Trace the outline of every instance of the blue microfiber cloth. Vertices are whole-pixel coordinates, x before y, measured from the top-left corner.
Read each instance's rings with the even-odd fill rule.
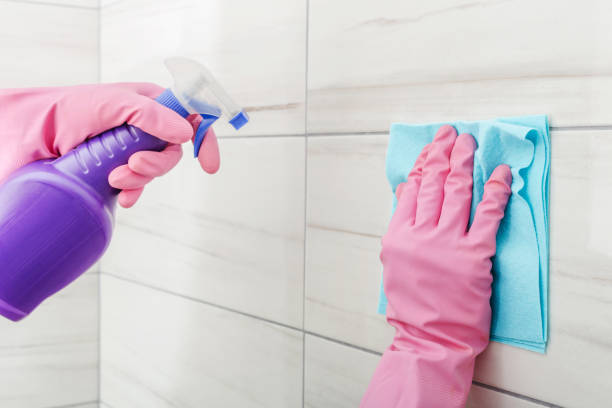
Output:
[[[547,342],[547,315],[549,245],[548,214],[550,153],[550,142],[547,118],[543,115],[468,122],[463,121],[451,123],[459,134],[468,133],[474,136],[478,145],[474,159],[472,217],[482,197],[484,184],[496,166],[505,163],[511,167],[513,176],[512,193],[497,236],[497,253],[493,261],[493,280],[491,340],[543,353]],[[422,148],[432,141],[436,132],[443,123],[416,125],[396,123],[391,126],[386,163],[386,173],[394,193],[398,184],[405,180]],[[387,301],[381,284],[378,312],[382,314],[386,311]],[[397,203],[393,194],[393,211]]]

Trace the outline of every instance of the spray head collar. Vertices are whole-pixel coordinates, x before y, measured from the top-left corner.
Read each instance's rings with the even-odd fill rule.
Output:
[[[165,64],[174,79],[174,85],[170,88],[173,95],[188,114],[200,114],[203,119],[197,131],[194,141],[194,155],[197,156],[205,133],[213,122],[223,115],[237,131],[249,121],[248,114],[239,107],[204,66],[193,60],[182,57],[173,57],[165,60]]]

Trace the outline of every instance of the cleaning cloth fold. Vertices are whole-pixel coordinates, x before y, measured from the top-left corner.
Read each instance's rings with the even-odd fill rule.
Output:
[[[550,142],[547,118],[542,115],[467,122],[463,121],[451,123],[459,133],[468,133],[474,136],[478,146],[474,158],[472,216],[482,197],[484,185],[493,170],[500,164],[508,164],[511,168],[513,177],[512,192],[497,237],[497,253],[493,260],[493,275],[491,340],[543,353],[547,342],[547,316],[549,245],[548,217],[550,150]],[[436,132],[443,123],[416,125],[396,123],[391,126],[386,162],[387,177],[394,193],[398,184],[404,182],[417,157],[425,145],[431,142]],[[387,301],[381,284],[378,312],[382,314],[386,311]],[[397,203],[393,194],[393,210]]]

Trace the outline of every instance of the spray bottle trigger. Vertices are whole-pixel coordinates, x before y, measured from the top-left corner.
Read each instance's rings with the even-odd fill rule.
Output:
[[[197,158],[202,144],[207,131],[210,127],[219,117],[214,115],[208,114],[201,114],[202,120],[197,129],[196,132],[193,143],[194,147],[194,158]]]

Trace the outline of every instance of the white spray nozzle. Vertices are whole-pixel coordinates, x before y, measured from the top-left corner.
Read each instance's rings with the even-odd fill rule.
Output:
[[[248,115],[238,106],[204,66],[190,59],[182,57],[173,57],[165,60],[165,64],[173,77],[174,83],[171,89],[178,100],[189,113],[207,114],[217,117],[225,115],[230,124],[237,130],[249,121]]]

